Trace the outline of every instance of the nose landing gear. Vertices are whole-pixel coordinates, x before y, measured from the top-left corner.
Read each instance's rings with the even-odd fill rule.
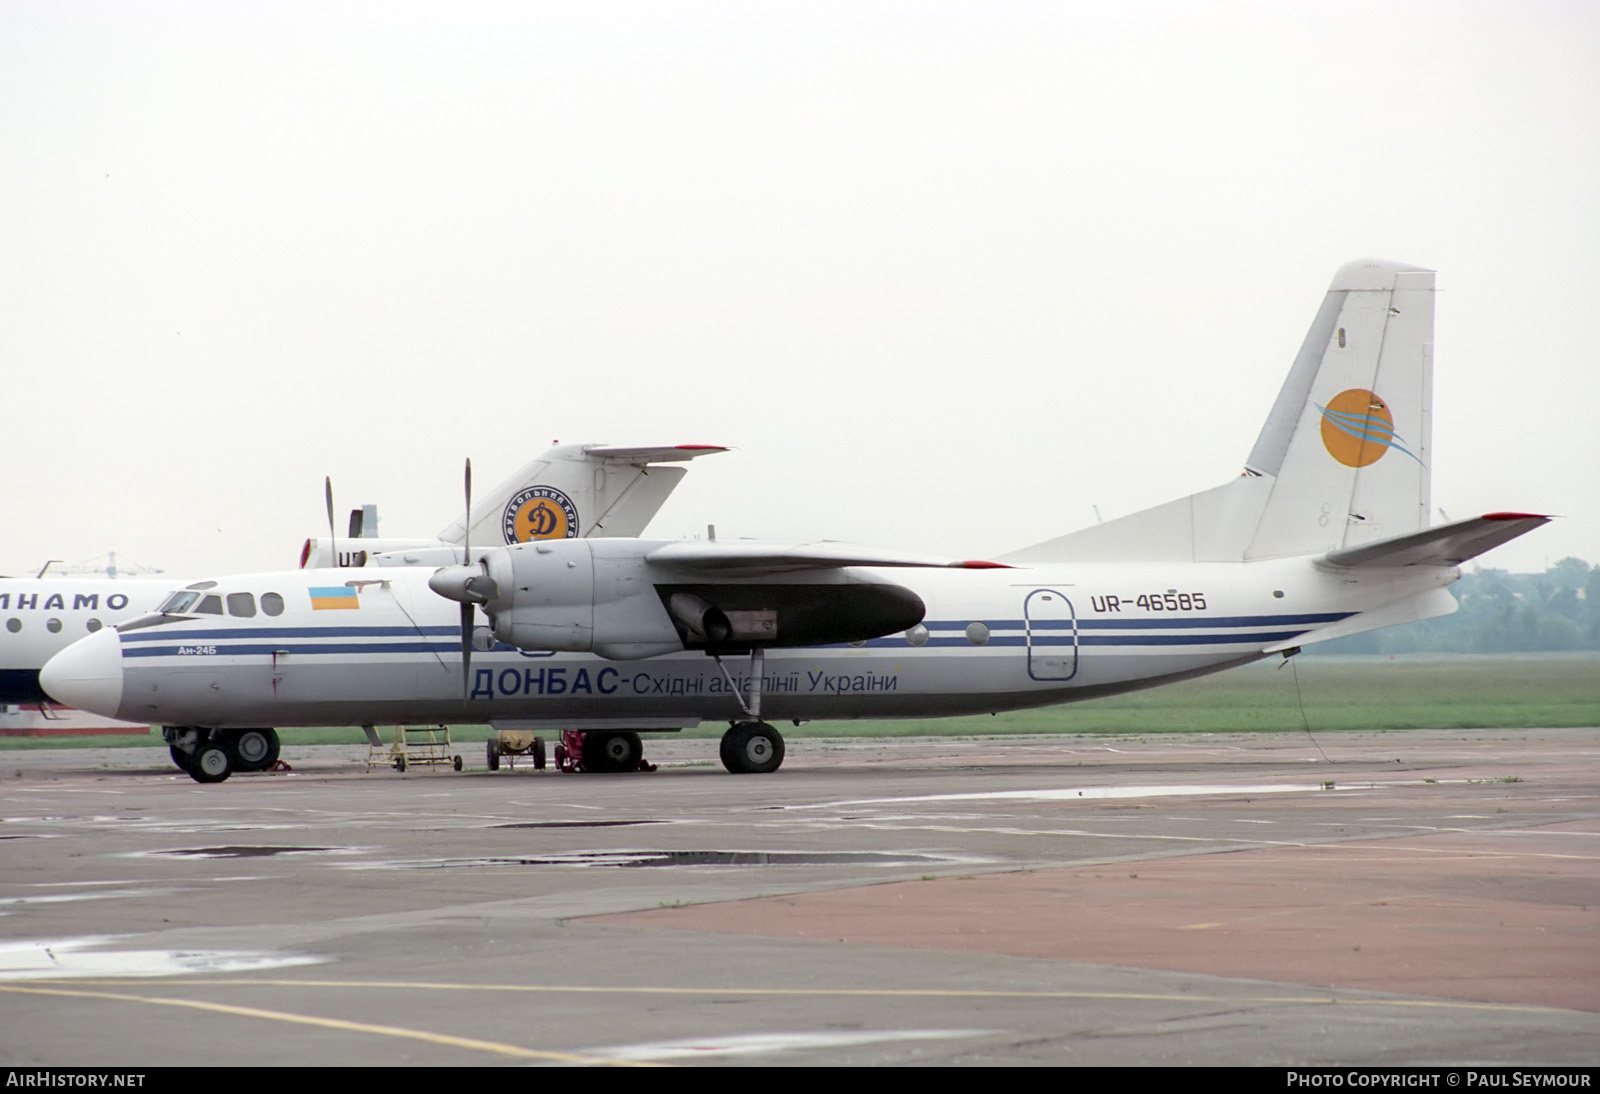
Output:
[[[211,783],[225,781],[234,771],[253,772],[273,770],[279,759],[280,742],[274,728],[227,730],[185,726],[163,726],[163,736],[173,763],[198,782]],[[279,770],[288,770],[285,764]]]

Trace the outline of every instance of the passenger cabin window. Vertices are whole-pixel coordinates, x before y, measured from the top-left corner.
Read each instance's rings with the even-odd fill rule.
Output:
[[[194,610],[198,613],[218,615],[223,614],[222,601],[218,595],[212,594],[203,597],[198,605]]]
[[[12,618],[7,621],[6,627],[10,633],[19,633],[23,625],[20,619],[16,618]]]
[[[190,591],[181,591],[173,594],[157,609],[160,614],[180,614],[188,610],[199,598],[199,593]]]
[[[249,618],[255,616],[256,612],[255,600],[253,594],[246,592],[228,594],[226,599],[228,614],[236,617]]]
[[[282,596],[274,592],[263,593],[260,599],[261,611],[268,616],[277,616],[283,613],[285,605]]]
[[[98,618],[90,618],[85,625],[88,632],[93,633],[102,629],[103,624]]]
[[[51,634],[60,633],[63,625],[59,618],[52,618],[47,621],[47,629]]]

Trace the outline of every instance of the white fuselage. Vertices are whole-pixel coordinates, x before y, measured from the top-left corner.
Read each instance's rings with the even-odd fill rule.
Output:
[[[750,690],[745,655],[724,656],[727,673],[706,653],[688,651],[638,660],[611,660],[592,654],[520,650],[491,641],[480,619],[463,701],[459,608],[428,590],[426,569],[392,571],[339,597],[314,599],[311,590],[346,584],[350,571],[300,571],[225,578],[215,592],[281,596],[285,608],[277,616],[148,617],[89,637],[50,662],[43,680],[62,701],[108,716],[172,725],[228,727],[473,721],[598,728],[666,729],[740,717],[739,694]],[[862,571],[914,590],[928,607],[922,626],[858,644],[771,650],[765,654],[761,714],[773,721],[959,715],[1041,706],[1137,689],[1249,662],[1329,628],[1364,630],[1356,616],[1424,596],[1458,577],[1455,568],[1421,567],[1359,572],[1329,570],[1301,558],[1252,563],[1055,564],[1011,569]]]

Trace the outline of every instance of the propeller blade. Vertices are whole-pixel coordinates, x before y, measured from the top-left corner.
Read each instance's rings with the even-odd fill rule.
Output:
[[[325,476],[325,492],[326,508],[330,533],[330,546],[334,566],[338,566],[338,559],[336,533],[334,518],[334,503],[331,482],[331,476]]]
[[[462,603],[460,610],[462,663],[462,695],[464,703],[468,702],[471,652],[471,637],[474,609],[470,603]]]
[[[461,607],[462,691],[464,705],[469,702],[469,684],[472,632],[474,609],[471,602],[463,599]],[[465,513],[463,533],[463,564],[470,566],[472,562],[470,548],[470,537],[472,493],[470,456],[465,459],[464,482]]]
[[[472,474],[470,456],[465,461],[464,484],[465,506],[464,529],[464,552],[463,563],[471,564],[470,545],[471,513],[472,507]]]

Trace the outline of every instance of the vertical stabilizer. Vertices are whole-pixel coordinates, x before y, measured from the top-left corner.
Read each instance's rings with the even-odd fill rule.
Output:
[[[550,448],[493,489],[472,507],[472,545],[507,544],[542,539],[639,536],[687,471],[679,465],[697,457],[727,450],[719,446],[699,445],[631,447],[568,443]],[[463,522],[459,519],[440,532],[439,539],[448,543],[462,543]]]
[[[1247,472],[1273,480],[1257,528],[1244,553],[1246,560],[1331,551],[1426,528],[1430,485],[1434,273],[1427,270],[1381,260],[1358,260],[1337,273],[1247,463]]]
[[[1370,259],[1349,263],[1336,274],[1246,464],[1245,475],[1224,485],[1001,556],[1000,561],[1018,564],[1099,560],[1227,562],[1327,553],[1427,528],[1430,484],[1434,272],[1390,261]]]

